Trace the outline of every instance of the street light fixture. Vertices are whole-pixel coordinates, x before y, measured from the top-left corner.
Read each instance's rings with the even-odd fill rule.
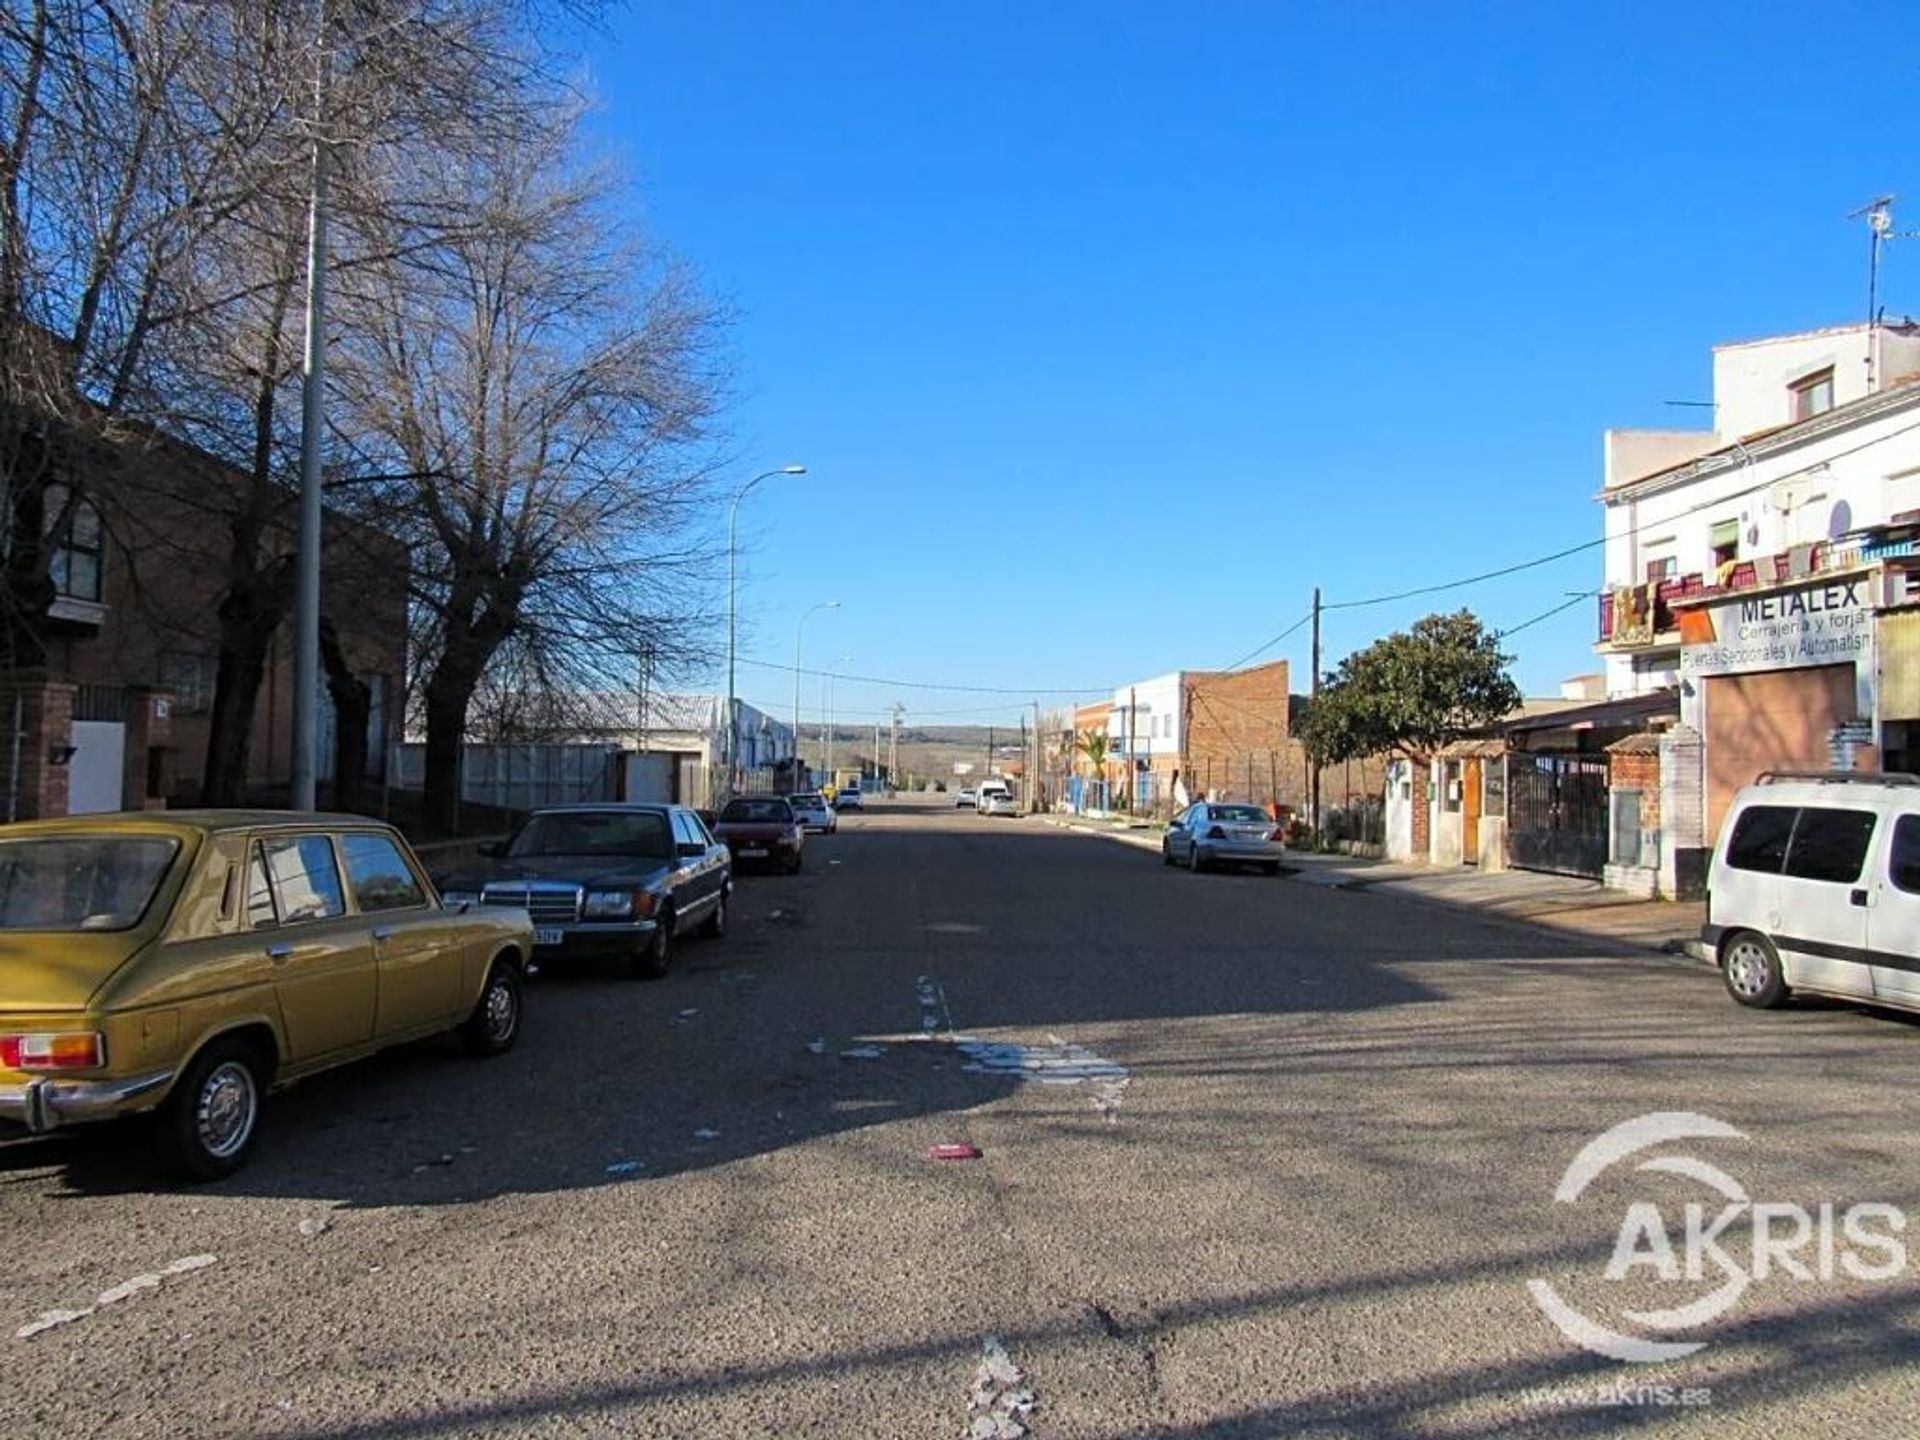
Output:
[[[724,798],[731,798],[733,791],[736,750],[737,717],[736,684],[736,605],[737,517],[740,503],[753,488],[763,481],[778,475],[801,475],[806,473],[806,466],[794,464],[767,471],[753,477],[734,494],[729,510],[728,533],[728,643],[727,728],[724,746],[725,765]]]
[[[796,627],[796,641],[794,675],[793,727],[794,756],[797,764],[799,757],[801,721],[801,696],[802,640],[805,621],[811,614],[824,609],[839,609],[841,601],[832,600],[815,604],[802,612]]]

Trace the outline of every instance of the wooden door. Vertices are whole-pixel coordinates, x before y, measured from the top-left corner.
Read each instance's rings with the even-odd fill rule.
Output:
[[[1483,808],[1481,760],[1477,757],[1467,757],[1462,764],[1462,859],[1465,864],[1478,865],[1478,852],[1479,824]]]

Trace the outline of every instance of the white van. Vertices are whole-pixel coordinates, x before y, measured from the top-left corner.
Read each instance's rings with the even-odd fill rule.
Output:
[[[1722,829],[1709,874],[1707,921],[1702,934],[1734,999],[1747,1006],[1773,1007],[1797,991],[1920,1011],[1920,777],[1850,772],[1778,772],[1740,791]]]

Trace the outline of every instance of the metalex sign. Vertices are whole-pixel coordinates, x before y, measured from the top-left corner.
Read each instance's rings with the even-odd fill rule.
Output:
[[[1706,606],[1682,612],[1682,674],[1706,676],[1849,663],[1864,658],[1871,641],[1873,612],[1865,577],[1858,577],[1811,588]]]

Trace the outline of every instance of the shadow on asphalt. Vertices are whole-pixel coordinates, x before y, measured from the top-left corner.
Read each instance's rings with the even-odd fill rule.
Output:
[[[1774,1406],[1902,1372],[1916,1360],[1914,1335],[1920,1328],[1920,1293],[1888,1286],[1866,1301],[1856,1297],[1800,1307],[1794,1314],[1724,1322],[1712,1332],[1709,1364],[1677,1374],[1666,1367],[1628,1367],[1571,1349],[1549,1358],[1452,1366],[1396,1382],[1325,1387],[1301,1399],[1188,1422],[1163,1418],[1144,1428],[1125,1425],[1097,1432],[1103,1440],[1270,1440],[1277,1436],[1480,1434],[1533,1437],[1609,1436],[1663,1422],[1727,1428],[1750,1410],[1761,1424]],[[372,1440],[376,1437],[436,1437],[511,1430],[558,1421],[585,1426],[631,1421],[634,1407],[685,1404],[761,1390],[775,1406],[781,1390],[800,1382],[942,1363],[962,1373],[979,1356],[977,1336],[944,1341],[872,1347],[694,1374],[639,1375],[629,1382],[537,1391],[370,1423],[281,1430],[286,1440]],[[1561,1250],[1536,1252],[1467,1272],[1453,1266],[1367,1275],[1327,1283],[1284,1286],[1215,1301],[1177,1304],[1124,1320],[1093,1304],[1044,1324],[1007,1327],[997,1336],[1014,1358],[1059,1342],[1112,1345],[1117,1362],[1128,1356],[1158,1374],[1157,1346],[1180,1335],[1249,1319],[1321,1313],[1342,1303],[1420,1294],[1440,1285],[1498,1282],[1518,1289],[1526,1277],[1572,1262],[1598,1266],[1605,1255]],[[1596,1389],[1641,1390],[1701,1385],[1710,1388],[1710,1403],[1691,1410],[1648,1403],[1579,1403]],[[1461,1421],[1481,1406],[1492,1412],[1487,1424]],[[1035,1375],[1043,1416],[1046,1376]]]

